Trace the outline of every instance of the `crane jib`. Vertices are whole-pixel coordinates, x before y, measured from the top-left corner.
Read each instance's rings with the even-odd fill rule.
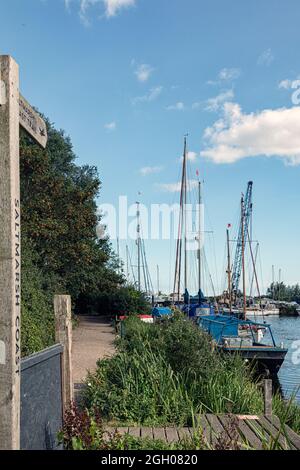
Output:
[[[232,281],[232,292],[236,292],[238,291],[241,274],[242,266],[242,258],[243,244],[243,240],[247,240],[248,233],[248,229],[251,217],[252,209],[252,193],[253,183],[251,180],[248,184],[246,194],[244,201],[244,222],[240,222],[237,244],[234,262],[233,268]]]

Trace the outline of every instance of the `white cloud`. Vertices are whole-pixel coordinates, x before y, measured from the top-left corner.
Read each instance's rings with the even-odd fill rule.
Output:
[[[139,171],[142,176],[146,176],[151,174],[155,174],[161,172],[163,169],[164,168],[160,166],[157,166],[153,167],[144,167],[139,170]]]
[[[177,102],[176,104],[168,106],[166,109],[169,110],[181,111],[185,109],[184,103],[182,102]]]
[[[208,99],[206,102],[205,110],[212,112],[214,112],[218,111],[223,104],[228,101],[233,99],[234,98],[234,94],[233,90],[229,90],[222,92],[218,95],[215,97]]]
[[[115,130],[116,130],[116,123],[114,120],[113,122],[107,123],[104,125],[104,127],[107,131],[111,132]]]
[[[106,8],[106,16],[108,17],[112,17],[114,16],[123,8],[134,6],[136,0],[103,0]]]
[[[175,193],[176,192],[180,192],[181,190],[181,182],[176,182],[178,183],[171,183],[157,184],[158,188],[165,192]],[[190,191],[199,185],[197,180],[188,180],[187,183],[187,190]]]
[[[159,97],[162,92],[163,88],[162,86],[157,86],[159,87],[151,88],[150,90],[147,94],[133,99],[132,102],[134,105],[140,102],[151,102],[155,100]]]
[[[72,0],[64,0],[65,6],[65,7],[68,11],[70,8],[70,7]]]
[[[230,81],[235,80],[239,78],[241,74],[241,70],[238,68],[223,68],[219,73],[219,80],[224,81]]]
[[[206,129],[204,136],[207,143],[207,149],[201,152],[201,156],[205,157],[216,163],[233,163],[243,158],[259,156],[278,157],[282,159],[289,165],[300,165],[300,107],[282,108],[273,110],[267,109],[256,113],[244,114],[238,104],[232,103],[225,103],[224,108],[224,114],[222,118],[215,122],[213,126]]]
[[[150,65],[146,64],[140,64],[135,71],[135,74],[140,82],[145,82],[147,81],[154,70]]]
[[[261,65],[270,66],[272,62],[273,62],[275,58],[273,54],[271,49],[270,48],[266,50],[259,56],[259,57],[257,61],[258,65]]]
[[[225,68],[221,69],[218,75],[218,79],[216,80],[210,80],[206,83],[209,85],[224,85],[225,82],[231,82],[238,79],[239,78],[241,74],[241,70],[238,68]]]
[[[71,4],[76,2],[79,6],[79,16],[81,21],[85,26],[89,26],[90,20],[88,14],[91,7],[102,4],[104,8],[105,17],[110,18],[116,16],[122,9],[134,6],[136,4],[136,0],[64,0],[65,5],[66,9],[70,9]]]
[[[199,102],[194,102],[192,105],[192,109],[198,109],[202,107],[203,105],[203,103]]]
[[[197,158],[198,154],[196,152],[190,151],[189,151],[187,155],[187,159],[190,161],[194,162]]]
[[[187,154],[187,160],[193,162],[195,162],[197,160],[198,154],[196,152],[190,151]],[[183,159],[183,156],[182,155],[179,159],[182,163]]]

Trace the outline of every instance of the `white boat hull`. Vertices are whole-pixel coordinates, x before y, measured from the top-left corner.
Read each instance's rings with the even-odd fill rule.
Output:
[[[247,315],[256,316],[278,316],[279,314],[279,309],[275,308],[273,309],[253,310],[249,309],[249,311],[247,308],[246,313]]]

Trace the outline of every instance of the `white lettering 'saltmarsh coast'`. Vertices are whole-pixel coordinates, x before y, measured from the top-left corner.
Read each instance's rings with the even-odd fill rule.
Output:
[[[11,56],[0,56],[0,218],[1,222],[0,227],[0,424],[0,449],[20,449],[20,378],[21,344],[20,330],[21,326],[21,215],[20,192],[19,143],[19,129],[21,125],[40,146],[45,147],[47,142],[46,124],[19,93],[19,67]]]

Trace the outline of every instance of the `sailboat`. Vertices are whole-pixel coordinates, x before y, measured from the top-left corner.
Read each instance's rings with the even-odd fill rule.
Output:
[[[229,230],[227,230],[228,262],[227,272],[228,276],[229,312],[218,315],[212,315],[208,317],[199,318],[198,325],[210,334],[215,341],[218,349],[226,353],[234,354],[238,353],[246,360],[255,363],[259,373],[267,373],[273,375],[277,374],[283,362],[288,351],[282,345],[278,346],[275,341],[270,325],[266,323],[258,323],[247,318],[246,288],[245,275],[245,247],[247,233],[250,241],[248,227],[245,200],[244,196],[241,197],[241,218],[237,252],[234,266],[240,267],[240,269],[234,271],[234,280],[238,279],[242,276],[242,294],[243,304],[242,309],[238,309],[238,314],[233,310],[232,297],[235,288],[235,295],[237,295],[238,282],[234,283],[231,277],[231,268],[229,244]],[[267,341],[261,342],[264,336],[269,338],[269,344]],[[250,249],[252,261],[254,262],[253,255],[250,242]],[[254,266],[254,271],[258,289],[259,290],[256,272]],[[250,182],[251,189],[252,191],[252,182]]]
[[[245,268],[245,235],[248,231],[245,207],[244,196],[241,200],[240,248],[236,261],[241,269],[234,272],[243,278],[243,308],[242,317],[236,316],[232,311],[232,300],[230,300],[230,310],[227,314],[215,312],[214,306],[207,302],[202,292],[201,249],[202,230],[200,213],[199,217],[198,238],[199,242],[198,251],[198,294],[195,299],[191,298],[188,290],[187,265],[187,174],[187,140],[185,136],[180,199],[180,212],[176,253],[176,260],[174,282],[174,298],[177,294],[177,303],[188,317],[196,321],[197,325],[212,337],[217,349],[227,354],[240,354],[244,360],[256,363],[258,373],[276,374],[284,361],[287,351],[282,345],[278,347],[273,336],[270,325],[255,322],[246,318]],[[180,305],[181,293],[182,237],[184,242],[184,286],[183,305]],[[271,344],[262,344],[259,340],[257,333],[262,330],[268,333]],[[228,266],[228,272],[230,288],[230,299],[232,299],[232,286],[230,261],[229,257]],[[199,213],[202,201],[201,194],[201,185],[199,181]],[[249,191],[253,189],[251,181],[248,187]],[[246,204],[250,201],[248,196]]]
[[[187,138],[185,135],[184,142],[184,146],[181,183],[180,204],[179,222],[176,255],[173,298],[175,304],[177,299],[177,306],[189,317],[194,319],[202,315],[207,315],[214,314],[214,307],[208,302],[203,293],[202,286],[202,238],[203,230],[201,217],[202,197],[202,191],[200,179],[198,180],[198,227],[196,240],[198,241],[197,257],[198,265],[198,292],[196,296],[191,297],[188,288],[188,274],[187,225],[187,158],[188,154],[187,147]],[[184,286],[183,303],[182,305],[181,283],[182,253],[182,249],[184,253]],[[182,245],[182,238],[184,243],[183,248]]]

